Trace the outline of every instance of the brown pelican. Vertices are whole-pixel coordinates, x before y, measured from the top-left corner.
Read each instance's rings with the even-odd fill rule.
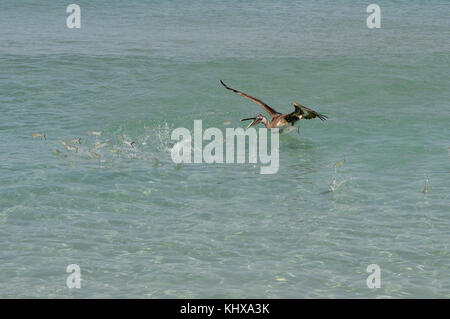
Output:
[[[254,117],[242,119],[240,121],[253,120],[246,128],[246,129],[257,124],[262,123],[266,126],[267,129],[288,127],[295,125],[296,122],[301,119],[312,119],[317,117],[322,120],[326,120],[328,116],[326,116],[306,107],[295,102],[291,102],[295,109],[296,110],[291,113],[282,114],[276,111],[266,104],[260,100],[244,93],[227,86],[221,79],[220,82],[225,88],[234,92],[244,97],[249,99],[263,108],[271,117],[270,123],[263,114],[258,114]]]

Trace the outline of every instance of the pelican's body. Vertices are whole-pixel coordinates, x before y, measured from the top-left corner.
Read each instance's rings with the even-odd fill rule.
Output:
[[[269,129],[276,128],[284,128],[288,126],[294,126],[296,122],[297,121],[301,119],[301,115],[288,121],[285,116],[289,114],[278,114],[273,116],[270,122],[264,116],[265,120],[260,121]]]
[[[295,125],[295,123],[301,119],[312,119],[317,117],[322,120],[326,120],[327,116],[326,116],[306,107],[294,102],[292,104],[295,108],[294,112],[283,114],[276,111],[266,104],[260,100],[244,93],[227,86],[223,81],[219,81],[225,88],[251,100],[260,106],[271,116],[270,122],[263,114],[259,114],[251,118],[241,119],[241,121],[250,120],[254,121],[247,126],[248,128],[259,123],[263,123],[267,129],[278,128],[282,129],[291,126]]]

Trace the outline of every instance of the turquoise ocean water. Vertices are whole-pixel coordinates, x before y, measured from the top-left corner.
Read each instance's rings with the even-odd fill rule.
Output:
[[[450,297],[450,110],[450,3],[446,1],[377,1],[381,9],[381,29],[366,28],[366,1],[160,1],[77,1],[81,8],[81,29],[66,28],[66,1],[0,1],[0,297],[99,298],[219,298],[385,298]],[[174,165],[169,153],[171,131],[179,126],[192,130],[194,120],[203,119],[203,127],[244,127],[238,119],[262,112],[258,106],[222,88],[218,80],[258,97],[282,113],[292,111],[291,101],[297,101],[328,115],[329,121],[300,121],[300,132],[280,136],[280,170],[274,175],[259,175],[259,168],[252,165]],[[366,267],[376,263],[381,268],[381,289],[368,289]],[[81,289],[66,287],[67,265],[78,264],[81,269]],[[77,153],[67,150],[57,141],[82,137]],[[112,145],[98,150],[99,160],[88,152],[95,143],[109,140]],[[117,133],[136,143],[134,148],[119,143]],[[86,130],[103,131],[100,137],[86,135]],[[30,137],[35,132],[46,133],[46,140]],[[346,162],[335,170],[332,166],[343,158]]]

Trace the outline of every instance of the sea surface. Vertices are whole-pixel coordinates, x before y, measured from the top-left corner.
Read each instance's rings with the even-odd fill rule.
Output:
[[[0,0],[0,298],[450,298],[450,1],[376,1],[381,9],[381,29],[369,29],[366,24],[368,1],[244,1],[230,0],[76,1],[81,8],[81,29],[66,27],[68,1]],[[292,100],[328,115],[328,121],[299,121],[300,131],[280,135],[280,168],[275,175],[260,175],[258,164],[174,164],[171,157],[171,131],[182,126],[192,131],[196,120],[203,120],[203,127],[230,128],[245,127],[240,120],[264,111],[257,105],[223,88],[218,81],[257,97],[282,113],[293,112]],[[67,265],[80,265],[81,288],[67,287]],[[368,265],[380,266],[381,288],[368,289]],[[82,138],[75,153],[58,141]],[[108,146],[89,152],[95,144],[109,141]],[[123,143],[117,135],[135,143],[133,148]],[[101,136],[88,135],[86,131],[101,131]],[[38,132],[47,137],[31,137]]]

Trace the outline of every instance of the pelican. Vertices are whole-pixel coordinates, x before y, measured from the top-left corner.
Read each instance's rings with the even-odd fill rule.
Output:
[[[301,119],[312,119],[317,117],[323,121],[327,119],[327,116],[323,115],[296,102],[291,102],[295,109],[292,113],[283,114],[276,111],[266,104],[260,100],[256,98],[239,91],[227,86],[221,79],[220,83],[227,89],[244,97],[249,99],[263,108],[271,117],[270,123],[268,120],[263,114],[258,114],[254,117],[249,118],[241,119],[241,121],[253,120],[246,128],[247,129],[262,122],[266,127],[267,129],[278,128],[287,128],[295,125],[296,122]]]

